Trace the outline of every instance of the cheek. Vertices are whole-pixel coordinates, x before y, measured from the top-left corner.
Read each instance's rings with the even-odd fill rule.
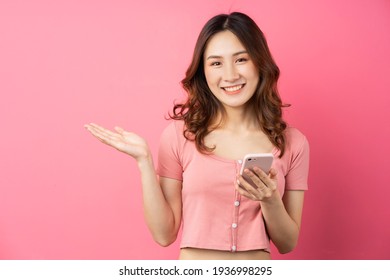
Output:
[[[213,71],[205,71],[205,75],[206,81],[209,87],[216,87],[218,82],[218,75]]]
[[[260,78],[258,72],[254,69],[248,69],[248,72],[247,70],[246,75],[247,79],[248,79],[252,82],[254,86],[258,86],[257,85],[259,82]]]
[[[251,78],[252,79],[257,79],[258,81],[259,77],[259,74],[257,70],[254,66],[253,64],[251,67],[249,67],[245,68],[245,74],[246,76]]]

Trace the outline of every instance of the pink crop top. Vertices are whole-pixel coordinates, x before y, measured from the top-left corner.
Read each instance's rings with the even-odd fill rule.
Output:
[[[206,155],[198,152],[194,142],[186,139],[183,135],[184,122],[180,121],[173,121],[163,132],[161,136],[157,172],[159,176],[171,178],[182,181],[182,233],[181,248],[187,247],[231,251],[263,250],[270,251],[270,242],[262,215],[260,203],[239,195],[235,189],[236,176],[240,168],[241,162],[222,158],[214,155]],[[274,160],[272,167],[278,170],[278,189],[282,196],[285,190],[308,190],[307,181],[309,165],[309,147],[306,137],[296,129],[289,127],[286,131],[286,137],[287,143],[285,153],[282,158],[278,158],[279,149],[273,148]]]

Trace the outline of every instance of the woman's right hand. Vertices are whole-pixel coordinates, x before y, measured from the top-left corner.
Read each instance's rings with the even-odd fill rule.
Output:
[[[91,123],[84,126],[89,132],[103,143],[108,145],[118,150],[131,156],[138,161],[148,158],[150,154],[149,148],[147,142],[141,137],[134,133],[126,131],[124,129],[119,127],[115,127],[115,132],[102,127],[93,123]]]

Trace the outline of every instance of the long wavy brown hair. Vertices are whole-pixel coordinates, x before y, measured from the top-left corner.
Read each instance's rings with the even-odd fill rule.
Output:
[[[282,107],[289,106],[288,104],[283,104],[279,95],[277,88],[277,83],[280,72],[269,50],[264,34],[253,20],[245,14],[237,12],[229,14],[220,14],[210,19],[202,29],[197,40],[193,55],[192,61],[187,70],[185,78],[181,82],[183,87],[188,94],[188,98],[186,102],[173,105],[173,114],[169,115],[171,119],[178,120],[184,120],[185,125],[184,138],[195,141],[196,146],[199,152],[208,153],[212,152],[214,148],[206,146],[203,139],[216,127],[212,125],[221,112],[223,117],[225,112],[222,105],[212,93],[207,84],[204,71],[204,64],[203,57],[208,42],[212,36],[219,32],[227,30],[235,34],[246,49],[254,64],[259,73],[259,82],[255,93],[246,105],[251,106],[256,115],[256,119],[263,132],[267,135],[269,139],[280,151],[280,158],[284,154],[286,142],[284,132],[287,126],[282,117]]]

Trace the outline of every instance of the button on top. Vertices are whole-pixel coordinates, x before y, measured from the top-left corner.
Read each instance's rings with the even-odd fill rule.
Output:
[[[234,203],[234,204],[236,207],[240,205],[240,203],[237,199]]]

